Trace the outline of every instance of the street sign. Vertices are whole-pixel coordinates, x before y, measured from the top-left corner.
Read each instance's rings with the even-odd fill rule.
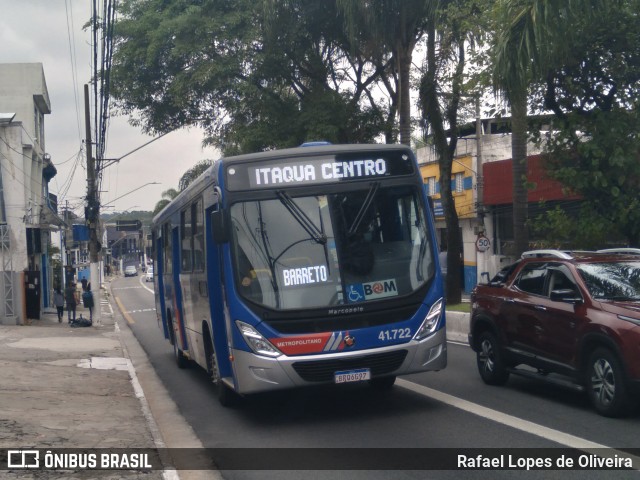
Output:
[[[486,237],[483,235],[479,235],[476,241],[476,248],[478,252],[485,252],[489,250],[491,246],[490,240]]]

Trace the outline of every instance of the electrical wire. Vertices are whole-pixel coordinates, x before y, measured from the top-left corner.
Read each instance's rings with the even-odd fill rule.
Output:
[[[80,110],[78,101],[79,97],[78,81],[77,76],[77,56],[75,52],[75,40],[72,4],[67,0],[65,0],[65,7],[69,48],[69,59],[71,67],[72,82],[74,94],[74,100],[75,104],[78,139],[81,144],[82,141],[80,114]]]

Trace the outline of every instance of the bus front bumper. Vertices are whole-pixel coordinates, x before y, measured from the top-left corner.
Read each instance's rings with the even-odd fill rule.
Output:
[[[393,353],[405,350],[406,354],[398,367],[377,376],[401,375],[445,369],[447,362],[446,328],[442,328],[420,342],[412,340],[404,344],[358,351],[311,355],[293,356],[282,355],[276,358],[263,357],[243,350],[232,349],[233,367],[236,380],[235,385],[237,393],[245,394],[315,385],[334,383],[333,370],[346,370],[352,367],[343,368],[341,364],[346,366],[361,365],[366,368],[370,359],[375,362],[392,357],[399,358]],[[313,367],[317,365],[320,370],[325,369],[325,376],[311,379],[305,374],[306,380],[300,373],[300,364]]]

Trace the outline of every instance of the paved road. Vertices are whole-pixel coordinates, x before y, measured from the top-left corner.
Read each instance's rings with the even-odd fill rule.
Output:
[[[206,375],[198,367],[179,371],[173,360],[171,347],[163,338],[156,319],[151,285],[137,277],[115,280],[111,290],[127,313],[130,326],[180,410],[206,447],[277,448],[412,448],[493,449],[570,447],[590,450],[605,446],[620,449],[640,448],[640,415],[624,419],[607,419],[592,411],[584,395],[518,378],[511,379],[506,387],[490,387],[483,384],[477,374],[473,352],[465,345],[449,344],[449,366],[441,372],[419,374],[399,379],[392,392],[376,392],[364,385],[351,385],[346,388],[316,388],[249,397],[239,408],[225,409],[218,404]],[[460,478],[460,471],[405,471],[396,472],[310,472],[308,478]],[[549,471],[517,472],[491,470],[464,473],[475,478],[513,478],[514,474],[531,478],[551,478]],[[227,471],[224,478],[300,478],[293,472],[267,472]],[[604,472],[562,471],[563,478],[602,478]],[[608,471],[606,478],[638,478],[638,472]]]

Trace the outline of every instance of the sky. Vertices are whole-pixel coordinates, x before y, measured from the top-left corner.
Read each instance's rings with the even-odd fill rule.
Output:
[[[87,191],[86,156],[81,155],[81,162],[76,162],[85,135],[83,86],[90,83],[92,50],[90,30],[84,31],[83,26],[90,18],[91,0],[0,0],[0,63],[42,63],[51,105],[51,114],[45,115],[45,149],[57,169],[57,174],[49,183],[50,192],[57,195],[61,208],[68,204],[79,215],[84,216],[83,206]],[[105,169],[100,196],[103,212],[120,212],[132,210],[152,210],[165,190],[178,187],[178,182],[183,173],[203,159],[217,159],[220,155],[213,147],[202,148],[203,133],[198,129],[193,128],[172,132]],[[109,124],[105,158],[119,158],[150,141],[154,137],[143,134],[141,129],[129,125],[127,117],[112,117]]]

